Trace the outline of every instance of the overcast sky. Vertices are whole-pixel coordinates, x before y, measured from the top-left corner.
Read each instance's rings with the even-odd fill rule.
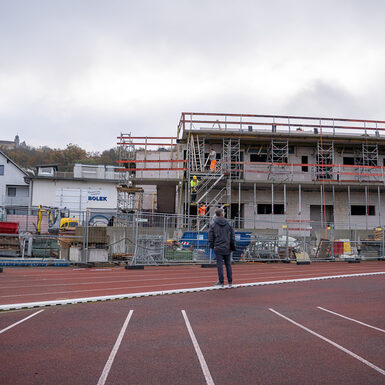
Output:
[[[0,0],[0,140],[13,140],[16,133],[30,145],[63,148],[69,143],[78,144],[89,151],[99,151],[113,147],[120,132],[131,132],[135,135],[175,135],[181,111],[300,115],[356,118],[385,120],[385,21],[385,0],[262,0],[39,0]]]

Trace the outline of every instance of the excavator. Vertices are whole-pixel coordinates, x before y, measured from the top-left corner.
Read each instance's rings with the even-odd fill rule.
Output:
[[[61,209],[54,207],[50,207],[39,205],[37,227],[37,233],[39,234],[41,233],[41,229],[43,214],[48,214],[48,232],[51,234],[58,234],[60,230],[66,230],[73,229],[78,226],[79,222],[77,218],[71,218],[69,210],[67,208]]]

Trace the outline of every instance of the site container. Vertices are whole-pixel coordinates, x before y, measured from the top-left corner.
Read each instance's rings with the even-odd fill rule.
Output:
[[[0,222],[0,234],[18,234],[19,227],[19,223],[15,222],[2,222],[4,221]]]

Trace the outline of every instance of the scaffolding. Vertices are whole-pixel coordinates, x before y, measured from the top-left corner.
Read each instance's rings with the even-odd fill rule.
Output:
[[[378,156],[378,144],[373,144],[363,143],[361,152],[357,153],[356,161],[358,165],[358,178],[360,182],[371,180],[378,180],[378,178],[375,174],[379,171],[375,168],[377,168],[379,159]]]
[[[316,162],[315,169],[315,180],[331,180],[335,178],[333,178],[334,158],[334,142],[326,142],[318,141],[317,144]]]
[[[141,212],[143,205],[143,197],[144,193],[143,188],[135,186],[138,178],[138,172],[142,172],[155,171],[177,171],[186,170],[182,167],[179,167],[179,163],[183,162],[178,158],[179,152],[174,150],[176,137],[134,137],[129,133],[121,133],[118,138],[119,158],[117,162],[119,167],[115,170],[119,172],[119,182],[117,188],[117,205],[118,215],[121,214]],[[170,147],[170,159],[147,159],[148,151],[155,146],[159,147]],[[137,151],[137,146],[144,150],[144,158],[138,160]],[[153,167],[154,162],[160,166],[166,162],[170,167]],[[175,152],[177,155],[177,159],[174,159]],[[151,166],[147,167],[148,162]]]
[[[314,217],[319,217],[316,211],[320,212],[320,224],[327,226],[327,216],[332,197],[334,206],[334,185],[339,191],[354,185],[367,184],[367,195],[372,199],[369,192],[371,182],[384,183],[384,167],[379,166],[379,154],[385,146],[385,122],[342,119],[236,114],[215,114],[183,113],[178,126],[177,138],[169,138],[176,147],[176,151],[171,150],[170,160],[152,160],[147,154],[150,138],[144,139],[144,152],[135,153],[136,143],[131,136],[124,142],[126,155],[121,157],[124,168],[122,173],[121,192],[125,192],[143,180],[149,185],[164,185],[162,162],[171,162],[167,170],[182,170],[172,181],[177,186],[176,193],[177,208],[179,229],[206,231],[215,207],[226,208],[229,220],[243,216],[257,227],[260,215],[270,215],[269,220],[273,229],[275,215],[293,216],[291,209],[287,214],[286,181],[290,189],[297,183],[300,187],[298,201],[302,201],[302,190],[308,192],[310,186],[320,193],[320,202],[312,203]],[[210,149],[216,149],[216,169],[210,167]],[[200,181],[192,198],[191,181],[194,175]],[[290,231],[306,231],[301,217],[299,229],[290,227]],[[200,217],[198,213],[202,204],[206,207],[206,214]],[[263,212],[263,207],[269,204],[271,199],[271,212]],[[344,152],[349,159],[335,163]],[[150,170],[159,170],[159,176],[152,177]],[[129,207],[140,208],[140,203],[130,203]],[[295,145],[307,150],[292,151]],[[252,188],[254,192],[252,209],[250,197]],[[182,168],[172,162],[184,162]],[[265,191],[271,187],[271,198]],[[283,193],[279,188],[282,183],[284,188]],[[152,162],[160,162],[154,168]],[[352,202],[359,206],[363,202]],[[369,207],[370,199],[365,206]],[[123,201],[129,200],[126,196]]]
[[[142,206],[143,194],[143,188],[137,191],[133,186],[133,180],[135,176],[135,163],[136,157],[135,146],[132,138],[131,133],[121,133],[118,138],[119,160],[124,167],[119,173],[119,183],[117,187],[117,207],[118,215],[122,213],[130,213],[140,211]]]
[[[224,172],[227,174],[229,179],[235,179],[237,180],[242,179],[242,175],[241,154],[240,139],[228,138],[223,138],[223,156],[222,154]]]
[[[185,194],[181,193],[179,197],[180,202],[178,207],[182,207],[184,202],[184,213],[190,215],[192,206],[204,205],[206,208],[206,214],[197,218],[197,230],[201,231],[207,228],[209,223],[208,216],[210,208],[227,207],[228,215],[231,216],[231,201],[232,181],[241,179],[243,174],[243,166],[241,161],[240,138],[223,138],[220,158],[216,163],[215,167],[210,167],[209,160],[209,152],[204,138],[199,135],[189,134],[186,145],[186,157],[187,161],[185,179],[182,184],[185,190]],[[190,183],[194,175],[198,178],[199,182],[197,188],[193,192]]]
[[[280,140],[272,139],[271,142],[269,149],[268,147],[267,159],[270,164],[269,169],[268,179],[276,181],[286,181],[290,179],[290,171],[286,165],[288,163],[289,147],[288,140]]]

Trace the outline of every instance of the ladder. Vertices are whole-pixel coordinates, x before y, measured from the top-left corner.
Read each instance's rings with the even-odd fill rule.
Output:
[[[219,182],[224,178],[224,174],[222,174],[215,178],[213,178],[211,177],[206,179],[201,188],[198,188],[197,195],[200,197],[197,199],[197,203],[200,203]],[[202,195],[200,195],[200,191],[201,192],[204,191]]]
[[[199,173],[204,171],[205,161],[205,139],[195,135],[190,135],[188,144],[187,149],[188,153],[187,157],[188,163],[188,168],[190,171],[190,173]]]
[[[223,187],[210,201],[206,206],[207,208],[212,207],[224,208],[225,205],[222,204],[223,200],[223,198],[226,194],[226,187]],[[210,222],[210,218],[206,213],[206,215],[202,217],[198,217],[198,225],[199,231],[202,231],[209,227]]]

